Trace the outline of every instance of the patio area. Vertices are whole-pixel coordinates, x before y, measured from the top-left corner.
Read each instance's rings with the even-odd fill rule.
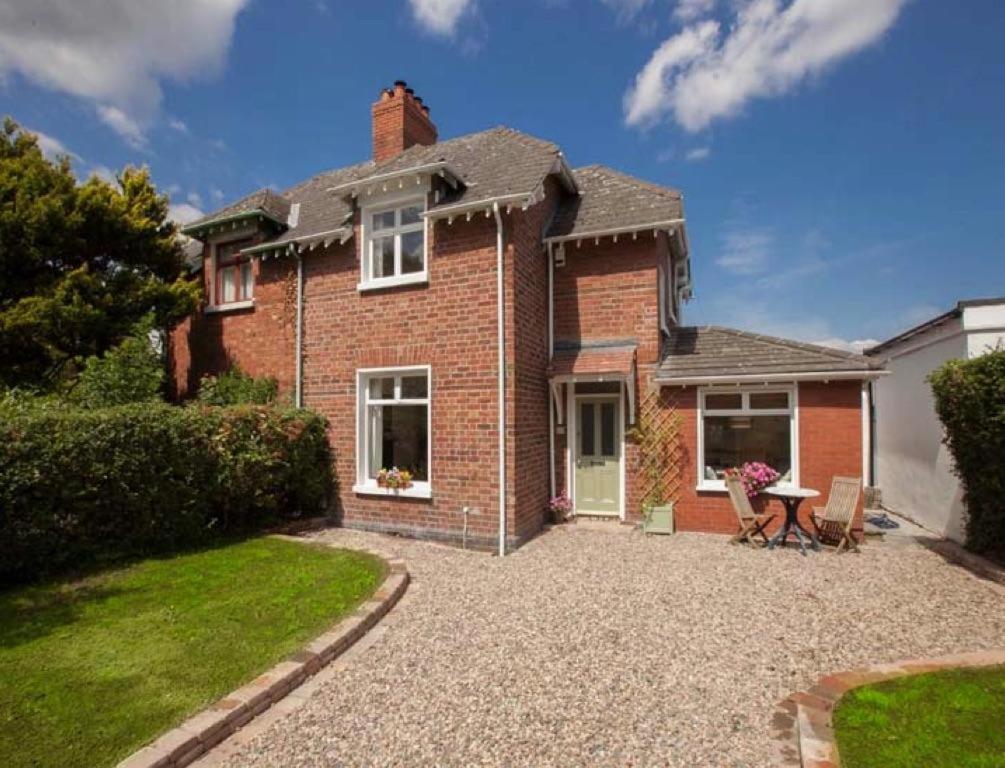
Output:
[[[860,555],[764,550],[728,545],[725,537],[697,534],[650,538],[614,525],[579,523],[553,529],[505,559],[424,543],[336,529],[317,535],[340,546],[372,546],[406,559],[413,581],[402,601],[364,642],[306,686],[310,696],[301,706],[283,706],[197,763],[204,766],[597,764],[763,766],[772,758],[767,726],[777,701],[814,683],[819,675],[870,663],[1005,646],[1005,588],[977,578],[916,543],[866,543]]]

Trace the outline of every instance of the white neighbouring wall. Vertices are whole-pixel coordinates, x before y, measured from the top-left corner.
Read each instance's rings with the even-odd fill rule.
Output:
[[[935,411],[934,400],[925,377],[948,359],[976,357],[1005,342],[1005,301],[994,303],[960,304],[953,316],[927,330],[895,343],[880,353],[890,374],[876,381],[873,386],[875,421],[873,440],[875,484],[881,489],[884,507],[906,516],[932,531],[957,541],[963,542],[964,510],[961,486],[953,471],[951,455],[942,442],[943,429]]]

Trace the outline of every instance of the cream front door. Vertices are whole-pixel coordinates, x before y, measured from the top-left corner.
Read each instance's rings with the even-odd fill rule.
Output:
[[[577,513],[585,514],[620,515],[620,461],[621,437],[620,430],[620,398],[616,396],[589,395],[576,397],[575,484],[575,508]]]

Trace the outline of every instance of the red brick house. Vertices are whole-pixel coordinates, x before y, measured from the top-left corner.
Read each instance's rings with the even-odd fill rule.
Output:
[[[516,547],[541,529],[550,495],[568,491],[578,513],[638,521],[641,502],[639,447],[629,433],[643,395],[660,391],[659,407],[676,409],[681,417],[675,500],[681,530],[733,531],[736,519],[722,487],[722,470],[745,460],[766,460],[786,473],[785,481],[827,489],[833,474],[865,475],[864,381],[876,374],[873,362],[861,356],[726,329],[682,327],[682,305],[691,293],[690,259],[681,194],[598,165],[572,169],[557,145],[502,127],[439,142],[426,105],[399,81],[372,106],[372,160],[320,174],[279,194],[264,189],[186,226],[185,233],[200,242],[206,304],[171,335],[170,358],[178,397],[192,393],[202,375],[236,364],[249,374],[274,376],[293,400],[328,416],[338,484],[335,512],[344,525],[488,547]],[[393,467],[409,469],[413,484],[402,491],[381,486],[378,473]]]

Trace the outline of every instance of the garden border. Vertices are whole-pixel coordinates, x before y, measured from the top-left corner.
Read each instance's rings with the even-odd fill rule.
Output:
[[[774,765],[808,768],[838,768],[840,764],[832,719],[834,708],[844,694],[857,687],[912,675],[958,668],[1005,665],[1005,649],[948,655],[930,659],[909,660],[875,665],[823,676],[808,690],[795,693],[778,703],[769,727],[775,753]]]
[[[381,559],[388,566],[388,575],[370,598],[329,630],[249,683],[239,688],[121,761],[117,768],[181,768],[193,762],[281,700],[346,651],[369,631],[398,601],[404,593],[410,580],[405,561],[375,549],[353,547],[350,551],[366,553]],[[282,534],[272,534],[276,537],[303,543],[304,538]]]

